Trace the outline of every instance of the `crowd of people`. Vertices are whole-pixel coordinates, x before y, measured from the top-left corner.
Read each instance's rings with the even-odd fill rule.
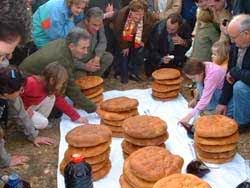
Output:
[[[131,80],[141,82],[143,73],[149,80],[154,70],[165,67],[178,69],[188,78],[195,82],[194,98],[187,104],[194,109],[184,117],[180,117],[180,121],[188,123],[191,119],[205,111],[229,116],[236,120],[241,130],[250,126],[250,112],[247,108],[250,104],[250,53],[250,2],[243,0],[18,0],[1,0],[0,5],[0,163],[0,168],[18,165],[27,162],[28,156],[11,155],[5,150],[3,131],[8,125],[9,120],[16,120],[18,126],[22,126],[27,139],[33,142],[36,147],[41,144],[52,145],[55,141],[51,138],[38,136],[38,130],[51,127],[50,118],[55,118],[64,113],[73,121],[79,123],[88,123],[87,119],[79,114],[74,107],[82,109],[89,113],[96,112],[96,105],[84,96],[79,87],[75,84],[75,80],[86,75],[98,75],[106,78],[110,72],[114,73],[114,77],[124,84]],[[65,100],[65,95],[73,101],[73,106]]]

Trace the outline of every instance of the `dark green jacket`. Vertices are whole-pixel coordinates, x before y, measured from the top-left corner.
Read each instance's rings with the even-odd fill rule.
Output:
[[[80,89],[75,83],[73,62],[73,58],[69,49],[64,39],[58,39],[60,40],[56,40],[49,43],[44,47],[25,59],[24,60],[20,65],[20,69],[24,71],[24,73],[31,75],[31,74],[35,74],[39,75],[45,67],[48,64],[56,61],[65,67],[68,72],[69,78],[66,88],[66,95],[73,101],[75,105],[80,107],[88,112],[94,112],[96,109],[96,105],[86,98],[82,93]]]

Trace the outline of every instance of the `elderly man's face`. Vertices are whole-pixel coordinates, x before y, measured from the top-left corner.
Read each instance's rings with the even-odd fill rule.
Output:
[[[85,54],[86,55],[87,54],[89,45],[90,45],[90,41],[89,40],[85,40],[81,39],[78,43],[79,44],[75,45],[71,43],[69,46],[69,48],[71,52],[73,57],[79,59],[83,58]]]
[[[232,23],[230,24],[229,25],[227,29],[228,33],[228,34],[232,42],[235,43],[236,46],[240,48],[246,48],[250,46],[250,31],[248,30],[244,31],[240,31],[240,28],[238,23]]]
[[[168,33],[173,35],[177,33],[179,28],[179,26],[178,22],[172,24],[171,21],[171,19],[168,19],[167,22],[167,31]]]
[[[11,56],[12,53],[16,47],[19,43],[21,39],[20,37],[17,37],[15,40],[10,42],[0,41],[0,64],[5,58],[9,58],[7,57]]]
[[[221,11],[225,6],[225,0],[208,0],[208,4],[211,9],[215,11]]]
[[[86,27],[88,31],[90,34],[94,34],[98,32],[102,26],[103,25],[103,21],[102,19],[90,18],[91,19],[86,19],[85,21]]]

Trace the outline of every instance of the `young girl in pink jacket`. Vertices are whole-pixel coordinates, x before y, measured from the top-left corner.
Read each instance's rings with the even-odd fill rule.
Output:
[[[188,106],[193,108],[186,116],[181,119],[181,122],[183,122],[187,123],[196,115],[205,110],[214,111],[219,101],[226,73],[226,70],[220,66],[214,63],[210,62],[189,61],[184,65],[183,70],[184,74],[190,79],[196,82],[197,86],[194,98],[188,103]]]

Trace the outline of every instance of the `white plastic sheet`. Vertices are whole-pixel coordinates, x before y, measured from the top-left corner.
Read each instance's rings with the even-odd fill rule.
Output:
[[[119,91],[115,90],[104,93],[104,98],[108,99],[121,96],[125,96],[137,99],[139,101],[139,105],[138,109],[140,114],[148,114],[159,117],[167,122],[169,137],[165,143],[167,148],[173,153],[179,155],[184,159],[184,163],[182,171],[184,174],[187,164],[194,159],[192,140],[187,137],[185,129],[177,125],[177,122],[189,111],[186,100],[180,95],[175,99],[167,102],[155,101],[151,96],[151,89],[146,89],[144,90],[135,90]],[[217,168],[213,168],[210,173],[206,175],[203,179],[209,183],[214,188],[234,188],[241,182],[247,178],[248,167],[245,163],[245,161],[238,153],[231,162],[220,165],[216,165]],[[104,178],[94,183],[94,188],[120,188],[119,182],[119,178],[122,173],[123,163],[123,159],[121,147],[122,138],[113,138],[112,141],[110,158],[112,163],[112,168],[108,175]],[[59,156],[58,167],[63,157],[64,153],[68,146],[65,140],[65,134],[77,125],[65,117],[64,117],[60,125],[60,130],[61,136],[59,150]],[[90,123],[99,123],[100,119],[96,113],[88,114],[81,110],[80,113],[87,116]],[[58,169],[57,180],[58,188],[65,188],[64,179]]]

